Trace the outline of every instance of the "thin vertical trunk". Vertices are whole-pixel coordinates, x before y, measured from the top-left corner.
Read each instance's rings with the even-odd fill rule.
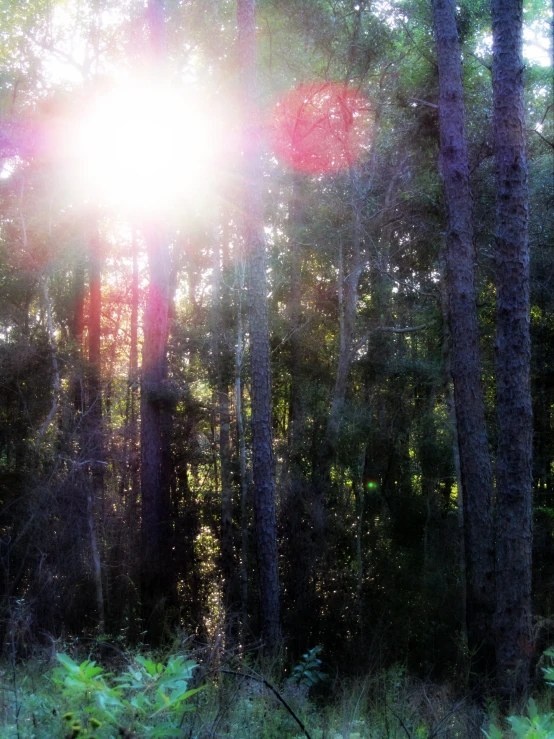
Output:
[[[75,350],[80,361],[81,353],[83,345],[84,323],[85,274],[84,266],[80,260],[76,265],[73,280],[73,307],[70,325],[70,337],[75,345]],[[84,412],[84,405],[83,382],[82,374],[79,367],[70,380],[71,396],[74,408],[75,414]]]
[[[504,695],[523,698],[528,688],[530,664],[533,648],[531,626],[532,487],[532,411],[530,387],[530,279],[529,275],[527,166],[525,140],[524,71],[522,53],[522,31],[523,17],[522,0],[492,0],[494,129],[497,179],[496,239],[496,276],[497,298],[496,323],[496,379],[498,428],[497,473],[496,577],[497,597],[496,629],[498,684]]]
[[[457,419],[452,384],[451,364],[452,340],[448,306],[448,298],[446,280],[446,257],[445,250],[441,250],[440,261],[441,285],[441,308],[443,335],[442,340],[442,356],[443,390],[450,420],[452,436],[452,452],[454,464],[457,496],[457,523],[459,535],[459,560],[461,587],[461,601],[460,620],[464,625],[462,631],[462,638],[467,647],[467,580],[464,529],[464,492],[462,481]]]
[[[136,230],[133,226],[132,235],[132,276],[131,299],[130,334],[129,376],[130,394],[130,421],[129,436],[130,458],[130,486],[127,502],[127,508],[129,515],[129,522],[133,530],[137,522],[137,504],[140,482],[139,447],[138,418],[138,327],[139,301],[139,283],[138,250]]]
[[[91,487],[87,494],[87,518],[94,571],[99,627],[100,632],[104,631],[105,621],[100,548],[98,542],[95,511],[99,503],[103,508],[104,492],[104,444],[101,377],[101,309],[102,305],[101,288],[101,249],[97,217],[93,215],[89,237],[89,310],[88,333],[88,399],[86,451],[92,461],[90,465]]]
[[[452,340],[451,361],[464,502],[467,599],[466,612],[469,649],[474,656],[473,669],[483,677],[494,669],[494,635],[492,626],[495,605],[494,596],[494,538],[492,518],[493,483],[485,418],[481,373],[478,318],[476,300],[472,212],[466,139],[462,77],[461,54],[457,33],[454,0],[433,0],[434,27],[439,75],[440,167],[447,213],[446,258],[446,277]]]
[[[303,417],[301,386],[301,376],[302,358],[300,329],[302,320],[301,295],[301,280],[302,264],[300,240],[304,219],[302,199],[302,189],[300,175],[294,173],[292,184],[292,193],[289,209],[289,220],[291,232],[289,235],[290,253],[290,372],[291,380],[288,436],[289,448],[288,460],[292,478],[292,488],[300,473],[300,460]],[[293,488],[292,495],[296,494]]]
[[[244,288],[244,262],[237,257],[235,263],[235,268],[237,277],[239,301],[237,308],[237,338],[235,358],[234,398],[235,402],[237,442],[239,453],[239,462],[241,501],[241,555],[240,578],[242,620],[243,633],[247,633],[248,627],[248,495],[248,487],[246,457],[246,450],[242,409],[242,382],[241,378],[244,349],[242,306],[241,296]]]
[[[340,348],[333,397],[325,434],[319,455],[318,466],[314,477],[316,497],[316,504],[314,514],[314,524],[317,532],[323,529],[323,511],[325,495],[330,483],[330,475],[338,441],[351,366],[354,354],[354,340],[357,310],[358,287],[362,269],[360,256],[361,238],[361,213],[362,203],[359,173],[352,166],[350,173],[352,205],[352,244],[350,260],[346,261],[341,242],[339,249],[339,304],[340,337]],[[345,276],[345,262],[348,266],[348,271]]]
[[[221,486],[221,564],[223,579],[223,600],[225,612],[225,629],[228,639],[234,637],[234,612],[238,604],[236,561],[234,543],[233,514],[233,490],[231,468],[230,422],[229,394],[231,358],[225,335],[225,326],[226,316],[230,308],[228,290],[221,278],[221,269],[227,266],[225,262],[221,265],[221,254],[219,233],[215,233],[213,242],[212,323],[213,350],[215,370],[216,390],[216,406],[219,419],[219,455]],[[228,240],[228,228],[226,223],[222,223],[222,241]],[[224,256],[228,253],[224,247],[223,252]]]
[[[262,640],[269,651],[275,649],[280,639],[279,584],[272,422],[269,336],[266,269],[266,248],[263,217],[260,122],[257,101],[255,0],[238,0],[237,10],[238,30],[238,54],[242,93],[244,138],[242,199],[243,215],[243,233],[248,269],[248,281],[252,400],[253,468],[255,495],[254,504],[258,558]]]
[[[57,345],[53,322],[51,304],[48,287],[48,282],[46,277],[41,279],[46,313],[46,320],[50,346],[50,350],[53,379],[53,394],[51,407],[47,417],[39,431],[36,442],[37,450],[43,438],[56,414],[59,399],[60,387],[60,375],[57,354]]]

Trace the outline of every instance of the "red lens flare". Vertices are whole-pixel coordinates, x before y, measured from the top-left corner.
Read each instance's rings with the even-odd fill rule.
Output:
[[[319,82],[303,84],[282,96],[273,107],[269,124],[273,149],[279,160],[295,170],[313,174],[322,174],[336,172],[348,167],[356,161],[369,144],[369,105],[367,99],[356,90],[338,83]]]

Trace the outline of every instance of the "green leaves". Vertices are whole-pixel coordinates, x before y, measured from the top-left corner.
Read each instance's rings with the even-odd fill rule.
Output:
[[[137,656],[133,664],[121,676],[113,678],[93,661],[87,660],[78,665],[69,655],[60,654],[56,657],[62,666],[54,671],[54,682],[62,686],[63,692],[70,704],[70,713],[65,715],[78,716],[80,712],[86,715],[89,725],[106,723],[114,727],[126,726],[133,733],[138,727],[142,737],[177,737],[184,712],[196,710],[193,705],[183,705],[204,688],[189,689],[188,685],[197,666],[195,662],[180,655],[170,657],[165,665],[143,656]]]
[[[534,699],[530,698],[527,705],[527,716],[511,716],[507,718],[512,731],[517,739],[554,739],[554,713],[540,714]],[[489,728],[489,732],[482,730],[487,739],[503,739],[505,734],[494,725],[492,723]],[[549,685],[554,685],[554,667],[549,667],[543,669],[547,681]],[[554,658],[554,651],[549,650],[544,653],[549,658]]]
[[[298,665],[295,666],[292,673],[292,679],[300,685],[310,688],[320,682],[324,681],[327,677],[326,673],[322,672],[320,669],[322,662],[318,657],[322,650],[321,646],[316,646],[303,655]]]

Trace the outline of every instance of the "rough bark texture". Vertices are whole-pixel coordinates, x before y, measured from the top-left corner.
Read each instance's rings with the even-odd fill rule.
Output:
[[[466,139],[461,57],[456,24],[456,9],[454,0],[433,0],[434,27],[439,75],[440,167],[447,213],[446,252],[446,271],[447,293],[451,331],[451,372],[453,381],[464,507],[464,525],[467,593],[466,614],[469,651],[473,656],[473,670],[484,676],[494,670],[494,539],[492,517],[493,482],[485,417],[481,373],[478,319],[476,301],[472,211]]]
[[[530,390],[530,282],[529,275],[527,166],[525,144],[524,69],[522,54],[522,0],[492,0],[494,129],[497,177],[496,250],[497,293],[496,329],[496,375],[498,432],[497,471],[497,524],[496,531],[497,607],[496,622],[498,683],[502,692],[509,697],[523,697],[528,688],[530,661],[533,650],[531,626],[532,475],[532,410]]]
[[[272,430],[269,339],[265,242],[263,218],[261,155],[261,126],[257,105],[255,0],[238,0],[237,15],[239,33],[238,52],[243,101],[244,129],[243,146],[243,233],[248,269],[248,281],[251,364],[254,501],[259,577],[262,640],[268,649],[275,649],[280,637],[278,555],[276,529],[275,483]]]

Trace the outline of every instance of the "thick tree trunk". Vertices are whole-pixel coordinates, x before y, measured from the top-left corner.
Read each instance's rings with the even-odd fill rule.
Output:
[[[530,282],[529,276],[527,167],[525,141],[524,68],[522,53],[522,0],[492,0],[494,129],[497,177],[496,246],[497,298],[496,325],[496,376],[498,428],[497,475],[497,517],[496,536],[497,604],[496,623],[498,683],[502,692],[509,697],[523,697],[528,688],[530,663],[533,650],[531,627],[532,484],[532,410],[530,388]]]
[[[452,341],[451,358],[451,372],[453,380],[464,504],[465,527],[466,585],[467,590],[466,613],[469,650],[474,657],[473,669],[484,677],[494,669],[494,632],[492,627],[495,607],[494,590],[494,539],[492,517],[493,483],[485,418],[481,373],[478,318],[476,300],[471,198],[466,140],[461,57],[456,24],[456,8],[454,0],[433,0],[434,27],[439,75],[440,166],[447,214],[446,253],[446,278]]]
[[[243,233],[248,269],[248,281],[251,364],[254,499],[258,559],[262,640],[270,651],[277,646],[280,636],[278,556],[276,529],[276,511],[271,402],[270,360],[266,267],[266,249],[263,218],[261,155],[261,130],[257,102],[255,0],[238,0],[237,15],[239,33],[238,42],[239,65],[243,98],[244,151],[243,178]]]
[[[144,339],[142,353],[141,416],[141,481],[142,503],[142,600],[149,637],[155,642],[160,641],[162,624],[162,607],[170,595],[172,574],[170,545],[170,501],[168,481],[164,471],[164,426],[163,419],[166,388],[166,351],[168,328],[169,290],[169,256],[167,239],[159,225],[144,229],[150,269],[150,283],[147,304],[144,317]]]
[[[167,233],[159,218],[154,217],[142,227],[146,244],[150,275],[150,284],[144,318],[144,337],[142,353],[141,410],[141,482],[142,504],[142,603],[146,627],[152,644],[161,641],[164,622],[163,606],[175,599],[174,569],[171,554],[170,493],[167,469],[168,439],[168,415],[172,399],[168,390],[167,377],[167,348],[170,296],[170,259]],[[153,76],[163,79],[166,54],[164,0],[148,0],[149,60]]]

